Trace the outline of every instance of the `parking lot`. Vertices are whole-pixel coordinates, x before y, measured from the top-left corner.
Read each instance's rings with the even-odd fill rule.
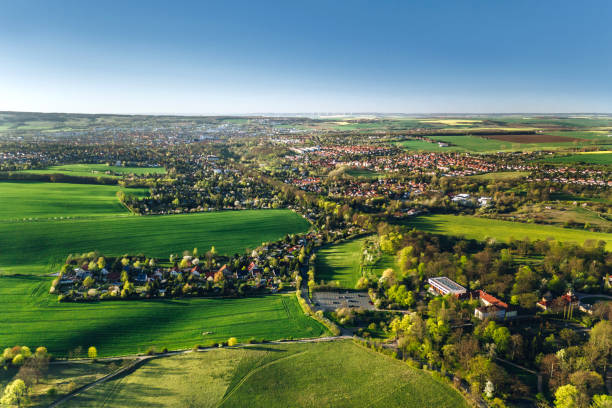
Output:
[[[375,310],[374,305],[370,303],[370,298],[366,292],[351,292],[347,291],[339,292],[322,292],[318,291],[314,293],[314,301],[315,307],[326,311],[330,310],[334,310],[341,307],[369,310]]]

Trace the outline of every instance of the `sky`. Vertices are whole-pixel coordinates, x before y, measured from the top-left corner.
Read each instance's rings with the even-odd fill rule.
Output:
[[[0,5],[0,110],[53,112],[186,114],[309,113],[357,113],[361,112],[414,113],[612,112],[612,0],[522,0],[324,1],[123,1],[1,0]]]

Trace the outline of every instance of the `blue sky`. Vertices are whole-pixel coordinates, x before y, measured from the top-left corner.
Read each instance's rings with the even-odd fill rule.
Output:
[[[612,112],[612,2],[607,0],[571,1],[558,0],[402,1],[192,1],[47,1],[7,0],[0,2],[0,110],[53,111],[112,113],[186,113],[323,112]]]

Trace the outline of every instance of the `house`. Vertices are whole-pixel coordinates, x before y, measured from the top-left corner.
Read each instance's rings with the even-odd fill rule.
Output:
[[[580,301],[574,294],[570,289],[567,293],[551,301],[552,295],[548,291],[540,301],[536,303],[536,306],[544,310],[557,309],[561,309],[567,306],[576,307],[580,307]]]
[[[481,320],[490,319],[497,320],[501,320],[508,317],[515,317],[517,314],[516,310],[510,310],[508,304],[481,290],[478,290],[476,295],[479,299],[482,306],[475,308],[474,315]]]
[[[478,205],[481,207],[485,207],[489,206],[492,200],[492,197],[487,197],[483,196],[478,198]]]
[[[446,277],[436,277],[434,278],[429,278],[428,282],[430,285],[430,290],[437,294],[446,295],[451,294],[458,297],[466,293],[467,291],[464,287],[458,284],[450,279]]]
[[[454,196],[451,200],[453,202],[463,206],[473,206],[473,201],[472,203],[470,194],[465,193],[461,193]]]

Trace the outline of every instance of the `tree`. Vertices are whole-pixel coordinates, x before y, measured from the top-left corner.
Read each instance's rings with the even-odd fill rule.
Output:
[[[507,351],[510,341],[511,335],[509,329],[506,327],[502,326],[494,330],[492,338],[496,345],[498,350],[503,353]]]
[[[90,288],[95,283],[93,278],[90,276],[87,276],[83,282],[83,286],[87,288]]]
[[[559,387],[555,393],[555,407],[560,408],[575,408],[578,406],[579,392],[575,386],[570,384],[568,384]]]
[[[88,357],[91,359],[96,359],[98,355],[97,349],[93,346],[92,346],[88,348]]]
[[[604,395],[595,395],[593,398],[593,403],[590,408],[612,408],[612,396],[603,394]]]
[[[11,383],[7,386],[1,399],[0,400],[0,404],[11,405],[16,405],[20,407],[27,402],[28,398],[28,389],[24,381],[20,379],[16,379]]]
[[[229,338],[227,343],[229,347],[234,346],[238,343],[237,338],[233,337],[232,337],[230,338]]]

